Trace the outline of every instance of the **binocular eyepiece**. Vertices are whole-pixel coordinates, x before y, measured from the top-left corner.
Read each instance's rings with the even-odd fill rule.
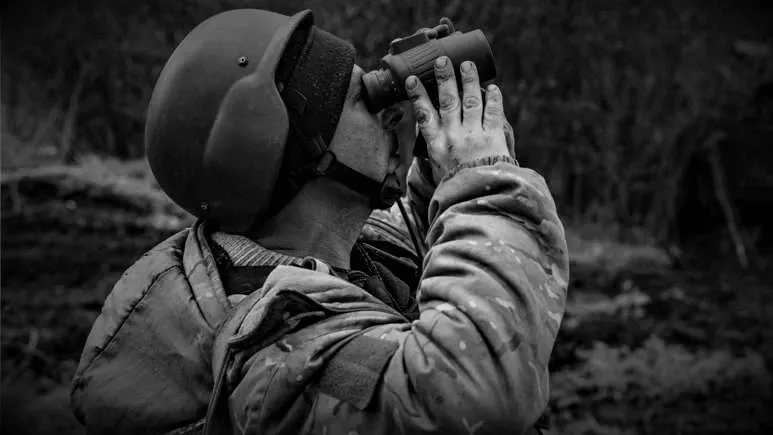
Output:
[[[434,61],[441,56],[448,56],[458,77],[460,77],[459,68],[462,62],[470,60],[476,64],[481,85],[496,78],[496,67],[490,45],[484,33],[478,29],[465,33],[455,31],[450,19],[442,18],[438,27],[422,30],[410,36],[395,40],[391,43],[388,54],[381,59],[378,68],[367,73],[362,76],[365,103],[371,113],[377,113],[383,109],[408,98],[404,86],[405,80],[411,75],[416,75],[422,82],[433,104],[438,107],[437,83],[434,72]],[[426,143],[424,149],[416,144],[414,155],[426,156]],[[457,81],[461,91],[461,80]]]

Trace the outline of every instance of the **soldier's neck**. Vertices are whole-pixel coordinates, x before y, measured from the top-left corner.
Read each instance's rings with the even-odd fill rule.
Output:
[[[249,235],[254,240],[266,249],[297,257],[314,257],[334,267],[349,269],[351,251],[360,234],[364,224],[371,211],[366,199],[362,196],[332,180],[321,177],[308,182],[293,200],[273,218]]]

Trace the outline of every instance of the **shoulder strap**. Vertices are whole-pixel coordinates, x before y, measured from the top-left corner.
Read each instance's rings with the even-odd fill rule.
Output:
[[[274,270],[276,266],[267,266],[228,266],[220,269],[221,279],[227,295],[240,294],[247,295],[262,287],[270,273]]]
[[[202,435],[206,422],[206,418],[203,418],[191,424],[173,430],[165,433],[164,435]]]

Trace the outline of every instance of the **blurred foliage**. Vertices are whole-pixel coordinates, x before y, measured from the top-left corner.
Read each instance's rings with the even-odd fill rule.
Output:
[[[639,349],[611,347],[599,341],[590,349],[577,351],[582,363],[572,370],[559,371],[550,381],[553,387],[551,406],[558,425],[567,433],[577,434],[664,433],[758,433],[771,396],[771,377],[762,357],[750,349],[741,355],[735,355],[725,350],[693,352],[683,346],[668,344],[658,336],[651,336]],[[703,415],[690,407],[701,409],[703,403],[710,412]]]
[[[223,9],[245,7],[264,8],[288,14],[308,7],[315,11],[317,25],[355,43],[362,67],[371,68],[384,53],[390,40],[436,23],[441,16],[449,16],[460,30],[483,29],[491,41],[507,103],[508,116],[520,133],[519,160],[545,174],[566,218],[615,224],[620,232],[639,227],[662,239],[673,227],[684,193],[686,168],[712,133],[734,126],[750,116],[746,107],[760,83],[771,80],[773,60],[768,34],[739,39],[717,32],[703,8],[708,2],[682,1],[600,0],[592,2],[565,0],[488,0],[479,2],[424,0],[376,0],[363,4],[349,0],[203,0],[130,2],[126,0],[63,2],[43,0],[4,7],[2,85],[4,143],[19,143],[22,150],[32,148],[68,161],[88,151],[125,158],[142,156],[145,109],[158,74],[177,43],[200,21]]]

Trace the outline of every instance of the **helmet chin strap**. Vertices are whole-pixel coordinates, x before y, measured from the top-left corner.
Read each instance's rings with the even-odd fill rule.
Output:
[[[318,163],[314,171],[317,176],[328,176],[370,199],[370,207],[376,209],[389,209],[402,195],[402,191],[399,180],[395,173],[388,174],[383,180],[379,182],[340,162],[332,151],[327,149]]]
[[[419,240],[404,205],[399,201],[403,193],[400,182],[395,172],[390,173],[380,182],[376,181],[354,169],[340,162],[335,155],[324,142],[321,136],[317,134],[311,137],[304,135],[309,142],[307,146],[314,147],[311,151],[318,155],[322,151],[322,157],[314,164],[306,166],[290,174],[293,183],[299,185],[317,176],[328,176],[370,199],[370,208],[384,210],[397,203],[413,242],[419,261],[419,274],[422,272],[421,260],[424,256]],[[397,136],[394,129],[389,129],[393,142],[397,143]],[[309,127],[304,121],[298,120],[301,125],[301,130]],[[291,123],[292,128],[298,129],[298,126]]]
[[[325,142],[318,129],[313,116],[306,111],[306,98],[295,88],[287,86],[282,93],[284,102],[292,114],[290,125],[305,141],[309,156],[322,156],[302,166],[289,174],[292,182],[299,186],[311,179],[318,176],[328,176],[370,199],[370,206],[375,209],[389,209],[402,195],[402,191],[398,177],[395,173],[388,174],[382,181],[376,181],[354,169],[341,163]],[[397,141],[396,133],[392,128],[388,129],[393,141]]]

